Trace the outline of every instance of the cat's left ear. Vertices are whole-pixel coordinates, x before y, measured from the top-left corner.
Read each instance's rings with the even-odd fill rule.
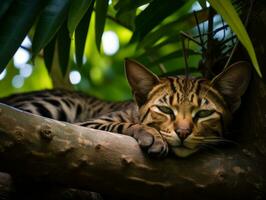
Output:
[[[134,96],[139,106],[144,104],[147,98],[148,94],[152,89],[153,87],[159,83],[159,78],[153,73],[141,64],[135,61],[130,59],[126,59],[125,62],[125,69],[127,78],[132,90]]]
[[[239,108],[241,101],[241,97],[245,92],[248,86],[250,80],[251,74],[251,68],[250,64],[246,61],[240,61],[231,65],[224,71],[213,80],[214,82],[214,87],[222,94],[229,105],[230,109],[233,113],[235,111]]]

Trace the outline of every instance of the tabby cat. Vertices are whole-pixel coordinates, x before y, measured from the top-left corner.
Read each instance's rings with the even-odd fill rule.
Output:
[[[130,101],[115,103],[104,101],[75,92],[60,90],[48,90],[14,95],[1,99],[0,101],[25,111],[51,118],[78,124],[78,125],[132,136],[136,139],[142,149],[146,151],[149,155],[160,156],[165,156],[168,152],[168,148],[180,157],[185,157],[199,150],[202,146],[219,142],[222,139],[224,130],[230,121],[233,113],[240,105],[240,98],[244,93],[248,85],[250,77],[250,71],[248,62],[241,61],[234,64],[229,67],[211,81],[201,78],[197,78],[181,76],[158,77],[142,65],[132,60],[127,59],[125,62],[125,67],[127,78],[133,93],[135,101]]]

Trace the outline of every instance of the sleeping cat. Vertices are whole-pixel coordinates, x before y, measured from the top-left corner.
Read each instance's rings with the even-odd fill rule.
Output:
[[[231,119],[234,112],[239,106],[241,101],[241,97],[244,93],[248,85],[250,77],[250,71],[249,64],[243,61],[237,62],[230,66],[220,74],[212,82],[203,78],[197,78],[181,76],[158,77],[142,65],[135,61],[127,59],[125,62],[125,67],[126,75],[134,97],[134,101],[117,102],[117,103],[104,101],[75,92],[60,90],[48,90],[14,95],[1,99],[0,101],[25,111],[51,118],[76,124],[87,127],[118,133],[128,135],[134,137],[137,141],[142,149],[150,155],[159,156],[166,156],[169,150],[173,151],[178,157],[185,157],[197,151],[203,146],[207,144],[214,144],[220,141],[223,137],[223,133]]]

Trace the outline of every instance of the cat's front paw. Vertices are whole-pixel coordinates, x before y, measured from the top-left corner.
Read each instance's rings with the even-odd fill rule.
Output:
[[[147,151],[148,155],[158,157],[163,157],[167,155],[168,151],[168,145],[167,143],[156,129],[154,128],[143,125],[142,125],[137,124],[132,126],[128,129],[125,132],[126,135],[129,135],[135,138],[143,150]]]

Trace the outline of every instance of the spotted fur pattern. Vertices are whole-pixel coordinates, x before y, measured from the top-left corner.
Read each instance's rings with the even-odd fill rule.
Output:
[[[158,77],[142,65],[132,60],[126,60],[125,68],[128,80],[132,90],[135,101],[130,101],[114,103],[104,101],[75,92],[60,90],[48,90],[14,95],[3,99],[0,101],[25,111],[51,118],[78,124],[78,125],[132,136],[137,140],[141,148],[146,151],[151,155],[159,156],[163,156],[167,155],[169,149],[174,152],[177,156],[185,157],[197,151],[206,145],[213,144],[223,140],[223,133],[231,119],[233,112],[240,106],[240,98],[246,90],[249,80],[249,68],[248,63],[243,61],[236,63],[229,67],[212,81],[207,80],[203,78],[197,78],[181,76],[173,76],[161,78]]]

